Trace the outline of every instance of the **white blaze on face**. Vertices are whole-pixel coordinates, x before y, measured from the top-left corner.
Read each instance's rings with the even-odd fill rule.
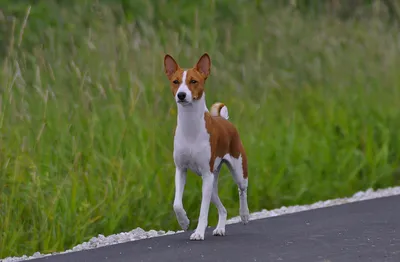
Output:
[[[178,96],[179,93],[182,92],[186,94],[186,96],[185,100],[190,103],[191,101],[192,103],[192,94],[186,83],[187,71],[184,71],[182,77],[182,81],[176,93],[175,98],[177,102],[179,101]]]

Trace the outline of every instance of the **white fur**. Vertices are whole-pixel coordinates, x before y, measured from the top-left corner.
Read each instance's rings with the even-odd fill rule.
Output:
[[[219,114],[218,109],[220,108],[218,107],[220,103],[216,103],[212,105],[210,113],[212,116],[218,116]]]
[[[211,200],[215,205],[217,208],[219,217],[218,219],[218,223],[216,227],[213,232],[213,235],[218,236],[224,236],[225,234],[225,229],[227,217],[227,212],[220,199],[218,195],[218,178],[221,166],[221,161],[220,163],[216,169],[214,169],[214,183],[212,195]]]
[[[192,94],[186,83],[186,81],[187,71],[184,71],[182,77],[182,81],[176,93],[175,98],[176,102],[180,101],[179,100],[177,94],[178,96],[178,93],[182,92],[186,93],[186,99],[185,97],[186,102],[191,103],[192,103],[193,99]]]
[[[220,111],[220,116],[226,119],[230,119],[229,118],[228,110],[226,106],[223,106]]]
[[[243,173],[242,156],[240,155],[236,158],[228,154],[226,154],[222,159],[217,157],[214,163],[214,174],[216,174],[216,180],[219,173],[221,167],[223,163],[226,163],[234,180],[238,186],[240,205],[239,212],[241,219],[244,224],[247,224],[249,220],[249,212],[247,200],[247,195],[248,179],[243,177]],[[216,205],[219,212],[220,219],[218,223],[217,230],[220,224],[223,228],[223,232],[225,229],[226,219],[222,224],[221,220],[221,216],[224,212],[219,210],[217,203]]]
[[[235,181],[238,186],[239,194],[240,205],[239,212],[241,219],[244,224],[247,224],[249,220],[249,212],[247,200],[247,195],[248,179],[243,177],[243,175],[242,156],[240,154],[238,158],[235,158],[229,155],[225,155],[224,159],[227,163],[229,169]]]
[[[247,223],[248,219],[247,194],[247,179],[243,179],[242,162],[242,157],[236,159],[229,155],[216,159],[213,172],[210,172],[210,168],[209,164],[211,156],[210,136],[206,128],[204,116],[204,112],[208,111],[205,102],[205,94],[197,101],[193,100],[190,90],[185,83],[186,75],[186,71],[183,72],[183,81],[177,92],[186,92],[186,97],[187,103],[182,104],[177,103],[178,110],[177,125],[174,140],[174,151],[173,155],[176,168],[175,177],[175,197],[173,207],[177,217],[178,222],[184,231],[188,229],[189,221],[183,206],[182,200],[186,179],[187,170],[189,169],[201,176],[203,181],[202,188],[202,196],[200,213],[196,230],[190,237],[191,240],[204,240],[204,235],[208,222],[208,215],[211,200],[217,207],[219,216],[218,224],[213,233],[215,235],[225,235],[225,229],[227,214],[226,210],[218,196],[218,175],[223,162],[227,163],[236,183],[238,184],[240,194],[240,212],[243,222]]]

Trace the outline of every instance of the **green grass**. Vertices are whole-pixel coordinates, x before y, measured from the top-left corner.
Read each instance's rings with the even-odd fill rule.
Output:
[[[59,11],[57,15],[69,22],[63,26],[55,24],[42,25],[39,32],[29,28],[31,19],[24,28],[20,19],[10,40],[10,48],[1,65],[0,92],[0,257],[65,250],[98,234],[106,235],[136,228],[179,230],[172,208],[174,189],[174,168],[172,156],[173,129],[176,122],[176,109],[163,68],[163,54],[168,51],[185,67],[192,66],[203,52],[209,52],[213,63],[211,75],[206,86],[207,104],[222,100],[228,106],[231,120],[239,130],[249,158],[249,209],[255,211],[346,196],[371,187],[381,188],[400,184],[396,171],[400,161],[400,77],[398,70],[400,63],[398,33],[376,18],[342,21],[332,17],[307,18],[289,10],[264,8],[262,14],[255,6],[235,7],[231,16],[222,16],[222,11],[213,3],[200,9],[189,6],[185,18],[177,16],[182,7],[167,4],[162,22],[155,24],[149,20],[142,20],[138,27],[124,21],[116,22],[107,6],[100,4],[94,14],[78,8]],[[190,172],[184,196],[184,205],[191,220],[191,229],[196,227],[201,195],[201,179]],[[225,167],[220,177],[220,196],[230,217],[238,215],[238,199],[236,186]],[[217,223],[216,207],[210,206],[210,226]]]

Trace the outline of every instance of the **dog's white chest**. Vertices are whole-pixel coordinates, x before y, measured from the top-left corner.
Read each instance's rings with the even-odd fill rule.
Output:
[[[176,165],[181,168],[186,168],[191,170],[197,174],[200,175],[205,172],[209,171],[209,165],[211,154],[210,137],[208,133],[205,129],[200,132],[196,138],[185,136],[181,130],[177,129],[175,136],[174,143],[174,160]]]

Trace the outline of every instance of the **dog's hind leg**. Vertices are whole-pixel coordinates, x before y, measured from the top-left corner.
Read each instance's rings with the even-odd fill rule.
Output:
[[[247,160],[245,154],[241,154],[238,158],[232,156],[228,156],[224,157],[228,167],[238,187],[240,205],[239,212],[240,216],[243,224],[247,224],[249,221],[249,211],[247,199],[247,190],[248,186],[247,169]]]

